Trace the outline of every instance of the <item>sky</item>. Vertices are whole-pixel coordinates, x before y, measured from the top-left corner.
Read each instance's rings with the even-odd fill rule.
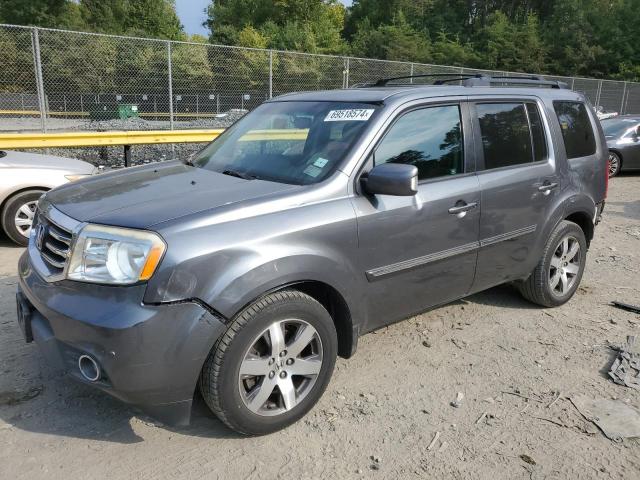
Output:
[[[176,0],[176,10],[187,34],[200,34],[208,36],[209,32],[202,24],[206,18],[205,9],[211,2],[211,0]],[[343,4],[348,5],[352,4],[352,0],[341,0]]]

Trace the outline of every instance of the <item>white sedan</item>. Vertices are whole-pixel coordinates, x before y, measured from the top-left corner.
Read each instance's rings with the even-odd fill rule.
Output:
[[[97,168],[86,162],[73,159],[39,154],[8,151],[0,151],[0,223],[8,238],[18,244],[23,246],[27,245],[38,200],[43,193],[60,185],[86,177],[98,172]]]

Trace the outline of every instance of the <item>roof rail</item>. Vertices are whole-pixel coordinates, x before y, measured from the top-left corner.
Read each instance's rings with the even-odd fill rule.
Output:
[[[540,76],[533,75],[527,76],[496,76],[481,75],[464,80],[463,85],[467,87],[502,85],[527,85],[544,87],[544,86],[557,89],[569,89],[568,84],[564,82],[555,80],[547,80]]]
[[[442,85],[453,82],[459,82],[466,87],[479,87],[483,86],[488,87],[496,85],[502,86],[513,85],[526,85],[544,87],[548,87],[558,89],[569,89],[568,84],[564,82],[555,80],[547,80],[540,76],[535,75],[521,76],[492,76],[484,74],[468,74],[441,73],[437,74],[428,74],[412,75],[378,79],[377,81],[370,83],[364,83],[352,86],[356,88],[379,87],[390,86],[390,82],[416,78],[427,78],[431,77],[436,78],[432,85]],[[415,84],[395,84],[395,86],[419,86]]]

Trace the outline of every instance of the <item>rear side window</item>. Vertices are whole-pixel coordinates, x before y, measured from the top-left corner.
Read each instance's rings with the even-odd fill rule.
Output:
[[[492,169],[529,163],[533,162],[533,149],[532,140],[526,108],[524,103],[496,103],[494,104],[477,104],[476,108],[480,126],[484,155],[485,169]]]
[[[376,149],[374,155],[375,166],[384,163],[399,163],[415,165],[418,169],[419,180],[448,176],[463,173],[464,169],[463,140],[461,117],[458,104],[445,106],[430,107],[412,111],[401,116],[390,129]]]
[[[579,102],[561,101],[555,101],[554,108],[558,118],[564,141],[568,159],[583,157],[592,155],[596,153],[596,147],[595,136],[591,122],[584,103]]]

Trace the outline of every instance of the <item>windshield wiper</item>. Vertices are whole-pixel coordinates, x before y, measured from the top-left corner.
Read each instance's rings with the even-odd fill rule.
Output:
[[[221,172],[221,173],[225,175],[231,176],[247,180],[252,180],[256,178],[256,176],[251,175],[241,172],[234,170],[228,169]]]

